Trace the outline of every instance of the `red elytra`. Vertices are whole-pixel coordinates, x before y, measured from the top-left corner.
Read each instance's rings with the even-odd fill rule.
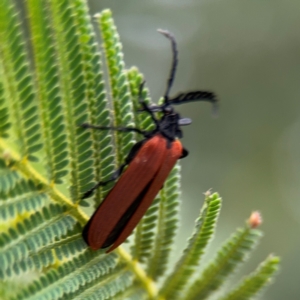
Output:
[[[183,147],[181,142],[177,139],[182,137],[182,132],[180,126],[191,124],[191,120],[187,118],[181,118],[179,114],[173,109],[172,105],[196,101],[208,101],[215,105],[217,101],[214,93],[206,91],[194,91],[185,93],[181,93],[170,99],[168,95],[174,79],[177,63],[177,49],[175,40],[173,35],[167,31],[160,30],[161,33],[171,40],[173,55],[173,61],[169,79],[164,97],[164,101],[162,105],[150,106],[143,100],[140,101],[142,107],[141,111],[147,112],[151,117],[156,126],[154,130],[147,132],[136,128],[124,127],[109,127],[86,124],[82,124],[81,127],[103,130],[116,130],[122,132],[135,132],[143,135],[144,139],[133,146],[125,161],[109,180],[105,182],[100,182],[84,194],[82,198],[86,198],[90,196],[96,188],[116,179],[120,176],[120,178],[94,213],[86,225],[83,231],[83,238],[90,247],[95,250],[102,248],[109,248],[106,252],[110,252],[124,242],[134,229],[149,207],[164,183],[178,159],[185,157],[189,153]],[[161,120],[155,117],[156,112],[162,112]],[[140,87],[140,99],[142,93],[143,83]],[[127,169],[122,173],[123,168],[128,165]]]
[[[86,226],[86,233],[85,240],[92,249],[96,249],[105,248],[113,244],[107,252],[110,252],[124,242],[136,226],[151,204],[157,194],[177,161],[182,155],[182,146],[179,140],[174,141],[169,149],[167,146],[165,138],[160,135],[157,135],[146,141],[115,185],[98,208]],[[136,205],[136,210],[131,208]]]

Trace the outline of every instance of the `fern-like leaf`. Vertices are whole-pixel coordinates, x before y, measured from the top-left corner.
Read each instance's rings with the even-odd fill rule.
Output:
[[[194,272],[196,271],[196,268],[205,249],[214,232],[221,205],[221,200],[218,194],[211,195],[208,193],[205,202],[198,219],[196,220],[195,231],[188,241],[188,245],[184,250],[182,256],[176,265],[173,272],[168,277],[161,290],[160,295],[167,299],[178,299],[182,298],[181,292],[184,288]]]
[[[274,273],[278,271],[278,266],[280,261],[279,257],[271,255],[263,262],[262,262],[254,272],[244,278],[240,284],[226,295],[219,300],[246,300],[251,299],[258,294],[264,286],[270,283],[270,279],[274,274]]]
[[[260,238],[262,234],[259,230],[253,229],[247,225],[243,228],[237,230],[221,248],[218,252],[216,256],[208,266],[204,269],[199,278],[194,281],[189,288],[186,294],[186,299],[188,300],[205,299],[213,292],[219,289],[225,281],[226,278],[233,273],[236,268],[246,259]]]
[[[14,164],[4,159],[0,159],[0,192],[3,193],[3,197],[5,197],[5,194],[11,191],[21,179],[21,177],[19,173],[14,168]]]
[[[28,18],[29,39],[25,40],[19,16],[13,0],[2,0],[0,4],[0,219],[0,299],[98,299],[180,299],[187,300],[209,296],[216,290],[248,254],[261,234],[252,228],[258,219],[239,231],[224,245],[214,260],[195,281],[191,282],[206,247],[213,234],[220,206],[220,200],[217,194],[208,196],[196,224],[194,232],[177,264],[160,285],[157,280],[165,275],[178,223],[178,209],[180,201],[180,165],[175,166],[160,192],[136,229],[128,252],[121,246],[112,253],[105,255],[103,250],[92,251],[82,239],[82,230],[88,219],[84,205],[98,206],[105,197],[111,185],[104,186],[96,191],[91,199],[81,200],[83,193],[90,189],[96,182],[108,179],[110,175],[124,160],[135,141],[144,138],[131,133],[92,130],[80,127],[83,122],[103,126],[133,126],[149,131],[155,126],[147,113],[138,111],[140,107],[139,91],[144,76],[134,67],[126,70],[119,36],[110,11],[106,10],[96,16],[102,38],[103,52],[97,42],[85,0],[47,0],[43,2],[32,0],[25,1]],[[278,262],[275,257],[267,259],[260,267],[233,290],[224,299],[247,299],[258,293],[273,274]],[[151,104],[148,88],[144,85],[141,98]],[[102,59],[107,67],[107,74],[103,71]],[[107,76],[109,85],[103,81]]]
[[[1,82],[0,86],[2,94],[9,95],[10,102],[6,103],[9,109],[14,131],[15,131],[18,139],[19,145],[20,157],[36,162],[37,158],[34,154],[43,147],[40,141],[40,120],[37,113],[36,97],[32,75],[29,69],[28,59],[26,53],[24,40],[21,31],[21,26],[14,11],[12,3],[8,0],[4,0],[0,2],[0,37],[1,41],[0,50],[0,63],[2,71]],[[2,126],[6,129],[7,119],[7,109],[4,109],[4,116],[2,122]],[[5,77],[3,73],[5,71]]]
[[[28,11],[32,36],[32,45],[34,50],[35,66],[36,82],[38,93],[40,109],[42,116],[42,128],[45,142],[46,160],[45,160],[48,172],[48,178],[49,182],[62,183],[61,178],[65,176],[67,172],[66,168],[68,164],[68,155],[65,130],[65,119],[64,119],[61,95],[59,85],[59,79],[58,66],[56,60],[54,44],[48,16],[47,17],[46,8],[41,2],[31,1],[27,1],[27,7]]]
[[[16,299],[49,299],[49,295],[51,295],[51,299],[61,299],[62,297],[66,297],[70,299],[76,295],[78,296],[90,289],[97,284],[97,282],[101,281],[101,277],[107,276],[117,265],[117,257],[113,254],[106,256],[100,256],[95,253],[91,253],[91,251],[86,251],[71,261],[67,261],[56,269],[52,269],[40,278],[32,283],[29,287],[17,296]]]
[[[123,59],[122,46],[120,42],[118,33],[114,24],[110,10],[105,10],[96,17],[99,21],[100,29],[102,35],[105,58],[108,66],[110,87],[111,88],[112,102],[114,109],[114,126],[120,127],[129,126],[135,126],[134,122],[133,107],[129,83],[125,72],[125,68]],[[125,133],[115,132],[115,141],[118,149],[120,149],[117,153],[117,162],[119,166],[124,162],[125,158],[135,141],[135,133]]]
[[[159,210],[158,214],[157,229],[157,233],[155,236],[154,246],[151,252],[151,256],[147,263],[147,272],[151,278],[155,279],[155,280],[164,274],[166,270],[169,259],[173,241],[178,227],[179,218],[178,214],[179,198],[180,193],[179,191],[180,167],[178,162],[170,174],[164,185],[164,188],[160,192]]]
[[[4,91],[3,83],[0,79],[0,137],[4,138],[9,136],[8,134],[8,130],[11,126],[11,124],[9,120],[9,112],[5,102]],[[1,76],[1,68],[0,70],[0,78],[4,75],[2,74]]]
[[[63,105],[66,110],[65,114],[66,130],[68,142],[68,148],[71,170],[71,198],[73,202],[78,202],[82,195],[90,186],[93,173],[93,167],[94,163],[91,138],[90,132],[82,129],[78,126],[87,121],[89,116],[87,109],[88,105],[88,99],[86,95],[86,91],[89,81],[85,75],[85,60],[83,48],[87,42],[85,38],[80,38],[79,30],[78,15],[82,12],[74,3],[66,0],[62,1],[52,0],[50,4],[49,12],[53,21],[53,26],[52,24],[54,39],[56,41],[57,61],[60,71],[60,83]]]
[[[37,186],[31,181],[22,180],[16,184],[15,184],[13,189],[6,193],[2,193],[2,200],[4,200],[0,202],[0,216],[3,220],[10,221],[8,220],[13,219],[18,215],[22,215],[26,213],[31,213],[39,209],[49,203],[49,199],[46,193],[43,191],[41,186]]]

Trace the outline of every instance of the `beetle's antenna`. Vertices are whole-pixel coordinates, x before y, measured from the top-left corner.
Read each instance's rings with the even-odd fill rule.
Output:
[[[171,41],[172,50],[173,58],[170,73],[167,83],[167,87],[164,95],[164,99],[165,105],[168,104],[169,93],[174,81],[176,70],[178,62],[178,53],[177,44],[175,38],[173,34],[166,30],[158,29],[157,31],[162,34],[166,37]]]

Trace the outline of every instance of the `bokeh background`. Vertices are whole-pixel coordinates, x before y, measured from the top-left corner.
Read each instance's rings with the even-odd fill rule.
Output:
[[[144,74],[153,99],[158,99],[163,94],[171,60],[170,43],[155,30],[159,28],[173,31],[177,39],[179,50],[179,65],[173,92],[201,89],[215,91],[220,99],[219,118],[212,118],[210,105],[206,103],[190,103],[177,108],[182,115],[193,119],[192,125],[184,128],[183,144],[190,150],[190,156],[182,161],[182,174],[183,204],[181,208],[182,220],[174,256],[179,255],[182,246],[190,234],[204,198],[203,193],[211,188],[220,193],[224,201],[216,237],[210,248],[208,258],[213,256],[217,248],[238,226],[242,226],[253,210],[258,210],[262,213],[264,221],[262,226],[265,236],[251,258],[235,277],[240,278],[242,274],[249,273],[271,252],[282,257],[281,270],[274,283],[261,297],[266,300],[300,299],[300,163],[300,33],[299,0],[282,1],[278,0],[154,0],[150,1],[88,0],[92,15],[106,8],[111,8],[124,48],[126,67],[137,66]]]
[[[144,74],[153,99],[158,99],[164,91],[170,65],[171,55],[169,42],[156,32],[157,28],[168,29],[176,35],[179,47],[179,66],[173,93],[196,89],[208,89],[216,92],[220,100],[219,118],[212,118],[210,105],[206,103],[194,103],[177,107],[183,116],[193,118],[193,125],[184,128],[183,144],[190,150],[190,156],[182,161],[182,183],[183,193],[182,220],[179,234],[177,252],[191,233],[194,221],[203,202],[203,193],[210,188],[220,193],[224,201],[216,237],[210,250],[212,256],[216,248],[256,209],[262,213],[264,222],[261,228],[266,234],[249,261],[237,276],[252,271],[270,252],[282,257],[281,270],[274,283],[261,297],[267,300],[300,299],[300,217],[300,33],[300,2],[296,0],[283,1],[275,0],[229,0],[225,1],[211,0],[167,0],[145,1],[89,0],[92,15],[106,8],[112,9],[124,48],[127,68],[135,64]]]

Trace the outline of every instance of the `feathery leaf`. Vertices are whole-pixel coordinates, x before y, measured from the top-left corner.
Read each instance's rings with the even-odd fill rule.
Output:
[[[3,109],[4,115],[1,119],[3,128],[8,130],[8,117],[12,121],[14,133],[19,143],[18,147],[21,157],[36,162],[37,158],[34,153],[42,148],[42,144],[40,140],[40,121],[37,112],[37,106],[35,100],[35,90],[32,75],[29,69],[28,59],[25,49],[25,43],[21,31],[21,27],[11,1],[7,0],[0,1],[0,37],[1,41],[0,50],[1,82],[0,87],[2,96],[4,93],[12,101],[7,101],[7,107]],[[5,77],[3,73],[5,71]]]
[[[234,271],[248,256],[262,235],[262,233],[258,230],[252,229],[247,225],[245,227],[236,231],[225,243],[218,252],[216,256],[208,266],[204,269],[199,278],[194,281],[189,288],[186,294],[186,299],[188,300],[205,299],[213,292],[219,289],[225,281],[226,278],[231,275]]]
[[[160,200],[159,205],[158,218],[157,233],[155,237],[154,246],[152,251],[151,256],[147,263],[147,272],[151,278],[156,279],[163,275],[165,273],[171,252],[172,247],[171,246],[174,241],[174,239],[178,225],[179,220],[178,211],[180,190],[179,186],[180,174],[180,167],[178,162],[171,172],[166,181],[163,188],[160,192]]]
[[[212,195],[208,193],[199,217],[196,221],[195,230],[192,236],[189,238],[187,247],[184,249],[183,254],[175,266],[174,270],[167,278],[160,292],[161,296],[167,299],[178,299],[182,298],[181,292],[186,286],[186,285],[195,271],[203,254],[205,249],[213,234],[215,229],[216,223],[221,207],[221,200],[217,192]]]
[[[270,255],[266,260],[262,262],[254,272],[244,278],[240,284],[226,295],[219,300],[246,300],[251,299],[258,294],[265,285],[270,284],[270,278],[278,271],[278,267],[280,260],[277,256]]]

